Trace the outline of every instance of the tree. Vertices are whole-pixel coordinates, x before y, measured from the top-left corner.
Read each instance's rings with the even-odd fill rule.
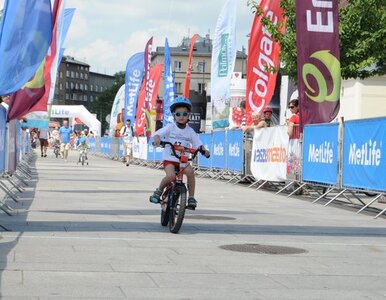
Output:
[[[110,114],[114,99],[119,89],[125,82],[125,73],[126,72],[122,71],[115,74],[114,73],[115,79],[114,85],[104,91],[98,96],[96,100],[91,103],[91,110],[98,115],[100,121],[102,126],[102,133],[107,129],[109,125],[105,119],[108,114]]]
[[[385,0],[340,0],[339,13],[339,20],[341,67],[341,74],[343,79],[354,78],[360,78],[362,79],[373,76],[386,74],[386,19]],[[281,34],[276,26],[266,17],[262,21],[275,40],[280,42],[281,48],[280,60],[283,64],[281,72],[287,75],[295,82],[297,82],[297,64],[295,0],[281,0],[281,6],[287,19],[286,26],[286,34]],[[257,15],[262,14],[262,9],[255,0],[248,0],[248,4]]]

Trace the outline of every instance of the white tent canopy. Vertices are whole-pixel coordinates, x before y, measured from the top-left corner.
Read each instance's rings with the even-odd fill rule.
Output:
[[[75,118],[79,118],[84,124],[88,126],[91,131],[97,136],[101,136],[101,122],[82,105],[52,105],[51,112],[51,118],[67,118],[71,120]]]

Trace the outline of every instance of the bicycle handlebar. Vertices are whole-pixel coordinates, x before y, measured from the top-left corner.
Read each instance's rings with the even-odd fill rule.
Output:
[[[165,141],[160,141],[160,146],[164,148],[166,145],[170,145],[171,147],[171,149],[174,155],[179,159],[182,157],[176,153],[176,149],[178,151],[182,151],[191,153],[192,155],[192,157],[188,160],[194,160],[197,155],[200,152],[203,156],[205,153],[205,151],[200,148],[196,149],[186,147],[173,144],[169,142]],[[211,156],[209,155],[207,158],[208,158]],[[154,146],[154,143],[153,144]],[[179,148],[181,149],[178,149]]]

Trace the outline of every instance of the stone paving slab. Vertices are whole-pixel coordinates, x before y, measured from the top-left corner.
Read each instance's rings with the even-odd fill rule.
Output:
[[[162,171],[133,165],[126,167],[121,163],[91,155],[89,167],[76,165],[76,152],[71,152],[68,163],[50,156],[36,160],[36,175],[21,195],[19,204],[7,198],[6,203],[15,209],[11,217],[0,212],[0,224],[13,231],[0,231],[0,299],[386,299],[386,223],[383,217],[376,219],[367,213],[356,215],[354,210],[343,209],[337,205],[325,207],[306,198],[289,198],[266,191],[256,191],[245,186],[198,178],[196,195],[200,205],[195,212],[189,211],[179,234],[170,234],[167,228],[161,226],[159,206],[148,203],[148,197],[163,175]],[[274,255],[228,251],[219,247],[232,244],[257,244],[303,248],[306,253]]]

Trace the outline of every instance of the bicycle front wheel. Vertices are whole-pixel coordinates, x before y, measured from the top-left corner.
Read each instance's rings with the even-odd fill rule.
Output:
[[[187,192],[186,188],[184,184],[180,184],[175,186],[175,188],[172,193],[172,202],[170,206],[170,211],[169,228],[170,232],[174,233],[178,233],[182,225],[185,213],[187,196]]]

